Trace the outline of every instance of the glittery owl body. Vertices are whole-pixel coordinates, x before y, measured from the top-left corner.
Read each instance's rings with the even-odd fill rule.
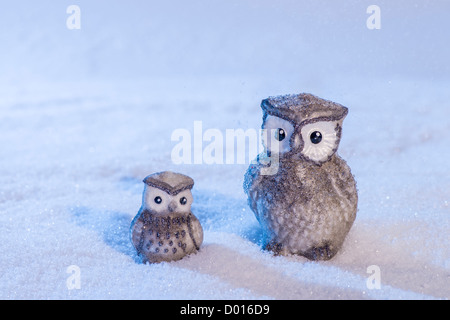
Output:
[[[145,186],[142,205],[138,213],[132,222],[130,230],[132,242],[143,262],[157,263],[164,261],[176,261],[187,255],[198,251],[203,241],[203,231],[199,221],[190,210],[193,199],[191,189],[194,183],[190,177],[176,173],[166,171],[147,176],[144,180]]]
[[[358,199],[355,180],[346,162],[336,154],[342,131],[342,123],[348,111],[346,107],[317,97],[310,94],[299,94],[273,97],[263,100],[261,106],[263,110],[263,129],[267,129],[267,135],[264,141],[266,152],[258,156],[256,163],[251,164],[245,175],[244,186],[249,205],[263,229],[265,248],[281,255],[296,254],[301,255],[313,260],[327,260],[333,257],[341,247],[355,219]],[[278,166],[276,172],[267,171],[267,166]],[[269,158],[263,154],[270,156],[270,163],[266,163]]]

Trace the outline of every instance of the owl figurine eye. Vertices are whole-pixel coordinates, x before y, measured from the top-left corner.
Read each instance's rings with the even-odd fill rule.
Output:
[[[338,131],[339,133],[339,122],[337,121],[332,122],[322,121],[308,124],[302,126],[301,133],[304,144],[302,154],[305,158],[319,164],[328,160],[330,156],[334,153],[337,148],[339,140]]]
[[[281,141],[285,139],[286,137],[286,133],[284,129],[280,128],[278,128],[275,132],[275,138],[279,141]]]
[[[263,144],[268,151],[275,153],[282,153],[287,152],[291,150],[290,140],[292,135],[294,132],[294,126],[288,121],[281,118],[275,116],[269,115],[266,119],[262,127],[262,129],[266,130],[265,135],[264,133],[262,139]]]
[[[163,199],[159,196],[158,196],[154,198],[154,202],[157,204],[161,204],[162,200]]]
[[[310,139],[313,144],[319,144],[322,140],[322,136],[321,132],[317,131],[315,131],[311,134]]]

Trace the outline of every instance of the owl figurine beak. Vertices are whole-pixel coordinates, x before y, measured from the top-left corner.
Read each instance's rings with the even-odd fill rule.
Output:
[[[168,206],[169,212],[175,212],[177,208],[177,202],[174,200],[172,200],[169,204]]]

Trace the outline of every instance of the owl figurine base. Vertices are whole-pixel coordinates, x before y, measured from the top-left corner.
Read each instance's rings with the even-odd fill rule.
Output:
[[[203,230],[199,221],[190,211],[193,200],[191,191],[194,182],[190,177],[177,173],[166,171],[149,175],[143,180],[145,184],[142,205],[138,213],[132,221],[130,230],[132,243],[143,263],[158,263],[164,261],[175,261],[199,250],[203,240]]]
[[[356,183],[348,165],[337,153],[342,131],[342,123],[348,112],[347,108],[339,104],[319,98],[310,94],[298,94],[271,97],[262,101],[263,119],[262,129],[268,134],[263,139],[265,150],[247,170],[244,181],[244,190],[248,197],[248,202],[263,230],[263,247],[277,255],[301,255],[313,260],[329,260],[339,251],[356,217],[358,197]],[[266,170],[269,165],[277,164],[277,170]]]

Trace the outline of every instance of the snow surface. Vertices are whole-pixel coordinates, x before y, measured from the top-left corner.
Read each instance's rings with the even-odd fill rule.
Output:
[[[0,223],[0,299],[448,299],[450,295],[450,160],[450,65],[450,44],[444,37],[448,30],[449,1],[376,1],[381,8],[382,29],[369,31],[366,27],[368,1],[329,1],[309,3],[305,1],[172,1],[168,2],[134,1],[10,1],[0,9]],[[246,203],[242,188],[243,176],[248,165],[173,164],[171,133],[181,127],[193,132],[194,121],[201,120],[204,129],[261,128],[260,101],[271,95],[307,92],[341,103],[349,108],[338,153],[348,162],[357,181],[359,193],[359,213],[341,251],[329,262],[312,262],[302,257],[276,257],[260,249],[260,227]],[[203,225],[205,240],[200,252],[177,262],[148,265],[138,264],[128,234],[131,221],[141,205],[144,176],[165,169],[187,174],[195,180],[193,211]],[[81,9],[81,30],[66,29],[66,7],[77,3]],[[380,266],[381,289],[367,288],[368,266]],[[80,289],[69,290],[67,268],[73,264],[80,268]]]

